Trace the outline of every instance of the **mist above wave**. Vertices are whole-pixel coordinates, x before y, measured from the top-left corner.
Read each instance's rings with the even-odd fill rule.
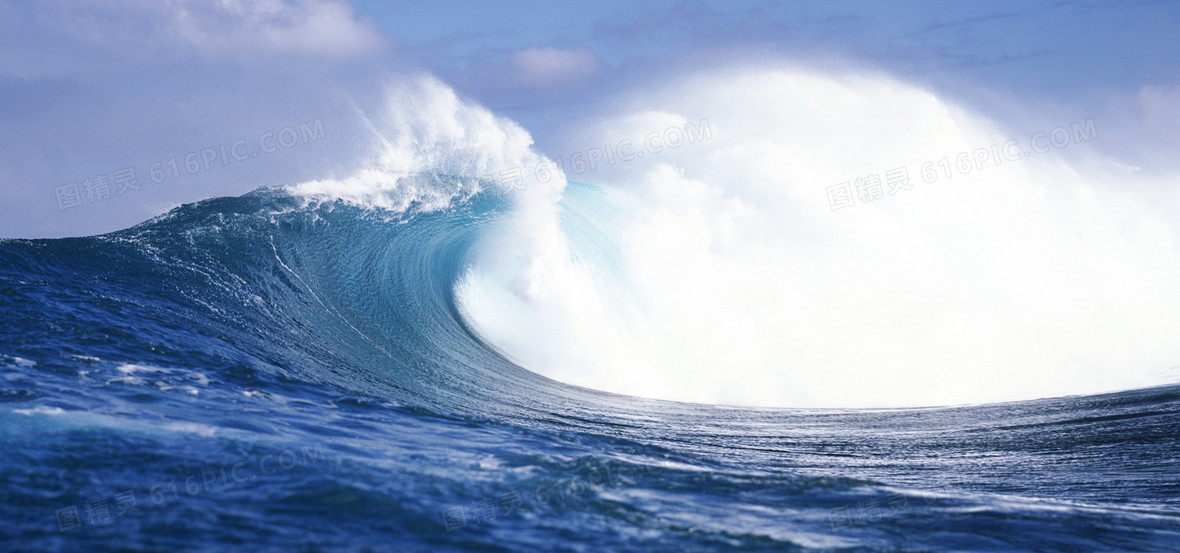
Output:
[[[649,155],[600,165],[578,178],[604,187],[601,194],[566,195],[561,202],[565,220],[510,225],[487,237],[459,289],[459,303],[477,331],[517,363],[563,382],[627,394],[696,402],[775,406],[895,406],[990,402],[1134,388],[1176,378],[1166,372],[1180,360],[1174,329],[1180,328],[1180,269],[1173,193],[1083,149],[1096,130],[1065,124],[1072,156],[1055,155],[1060,133],[1048,128],[1040,138],[1013,133],[926,90],[880,75],[822,75],[794,69],[771,68],[695,75],[630,97],[577,133],[587,147],[627,143]],[[643,145],[650,135],[696,122],[709,125],[710,139],[656,151]],[[853,205],[834,204],[830,188],[845,182]],[[909,175],[905,186],[885,175],[904,167]],[[872,176],[881,179],[877,190],[863,188]]]

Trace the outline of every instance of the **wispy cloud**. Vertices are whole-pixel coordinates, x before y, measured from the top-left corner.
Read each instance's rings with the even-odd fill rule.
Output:
[[[349,4],[334,0],[300,0],[292,3],[276,0],[202,2],[197,0],[129,1],[101,0],[85,3],[62,0],[49,0],[29,5],[0,0],[0,45],[5,53],[0,59],[0,76],[36,77],[84,72],[97,68],[108,69],[114,63],[125,65],[197,60],[236,63],[249,63],[280,58],[335,60],[349,59],[382,52],[389,44],[372,23],[358,18]]]
[[[595,74],[600,68],[601,64],[594,51],[584,45],[568,49],[549,47],[528,47],[514,52],[511,58],[511,63],[514,70],[517,84],[524,87],[544,89],[569,86],[581,83]]]

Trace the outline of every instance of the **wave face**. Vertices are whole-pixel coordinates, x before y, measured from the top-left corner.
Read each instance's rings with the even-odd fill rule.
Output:
[[[485,193],[441,211],[396,214],[337,202],[311,202],[275,189],[201,202],[126,231],[98,237],[0,243],[2,452],[0,549],[55,550],[83,545],[91,550],[164,549],[460,550],[553,547],[574,550],[922,550],[991,551],[1166,550],[1178,543],[1180,387],[1167,387],[1095,396],[946,409],[822,411],[714,407],[625,397],[564,385],[510,363],[469,329],[455,295],[482,232],[511,220],[511,201]]]
[[[527,133],[426,78],[394,89],[388,113],[372,117],[373,161],[352,177],[193,203],[125,231],[90,238],[0,241],[0,520],[0,550],[518,551],[523,550],[616,551],[697,550],[802,551],[1165,551],[1180,543],[1180,386],[1148,387],[1123,392],[954,408],[816,409],[715,406],[613,394],[630,383],[658,385],[670,366],[632,342],[570,342],[578,336],[610,337],[637,320],[668,322],[685,288],[655,297],[634,262],[651,253],[641,242],[659,223],[693,218],[698,203],[668,202],[655,213],[645,192],[534,178],[541,163]],[[702,364],[716,373],[749,374],[747,365],[720,363],[710,352],[701,363],[681,354],[687,390],[709,389]],[[693,175],[694,165],[666,157],[648,176],[677,184]],[[524,179],[510,185],[486,176],[524,167]],[[645,356],[655,364],[649,373],[613,361]],[[725,296],[684,304],[710,312]],[[742,380],[737,392],[780,384]],[[696,185],[667,190],[707,192],[702,199],[725,198]],[[696,256],[705,269],[733,259]],[[671,325],[672,337],[692,329]]]

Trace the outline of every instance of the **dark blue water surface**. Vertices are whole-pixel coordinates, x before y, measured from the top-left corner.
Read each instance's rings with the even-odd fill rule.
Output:
[[[452,293],[477,235],[504,212],[504,199],[482,196],[446,211],[395,216],[334,203],[305,205],[279,191],[263,190],[246,196],[203,201],[126,231],[91,238],[0,241],[0,551],[1180,551],[1180,387],[962,408],[895,410],[797,410],[712,407],[620,397],[556,383],[512,365],[474,335],[460,318]]]

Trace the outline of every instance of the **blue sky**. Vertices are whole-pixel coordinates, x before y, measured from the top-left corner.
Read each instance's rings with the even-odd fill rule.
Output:
[[[551,153],[572,121],[591,120],[607,99],[705,67],[776,62],[882,72],[929,88],[1014,127],[1036,128],[1040,122],[1099,118],[1103,132],[1102,149],[1145,169],[1169,165],[1180,134],[1180,3],[1164,1],[998,2],[580,2],[402,2],[322,0],[256,2],[0,0],[0,237],[47,237],[90,234],[129,226],[184,202],[345,173],[357,163],[364,131],[355,113],[376,108],[384,86],[412,71],[431,72],[463,94],[522,124],[535,137],[539,151]],[[110,182],[110,196],[63,209],[57,189],[101,176]],[[260,139],[318,124],[324,125],[322,136],[268,152]],[[117,191],[115,175],[134,167],[139,187]],[[237,161],[219,152],[239,141],[248,146]],[[188,155],[198,158],[198,171],[182,172]],[[181,176],[151,179],[152,166]],[[218,154],[215,161],[200,160],[210,149]]]

